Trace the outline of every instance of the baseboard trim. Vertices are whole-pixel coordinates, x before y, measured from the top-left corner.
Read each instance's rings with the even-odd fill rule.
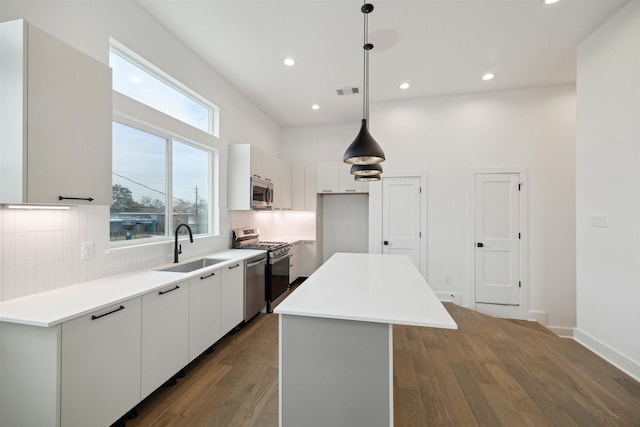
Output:
[[[544,326],[548,329],[554,333],[558,336],[564,338],[574,338],[574,328],[567,327],[553,326]]]
[[[601,341],[578,328],[574,328],[573,339],[621,370],[632,377],[637,381],[640,381],[640,363],[637,362],[620,353]]]

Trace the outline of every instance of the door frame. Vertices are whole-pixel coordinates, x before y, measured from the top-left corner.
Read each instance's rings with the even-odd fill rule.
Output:
[[[470,168],[468,174],[468,204],[467,239],[468,285],[467,292],[469,296],[468,306],[473,309],[483,308],[492,309],[493,314],[502,317],[509,317],[523,319],[528,319],[532,318],[529,312],[529,259],[528,255],[529,237],[528,210],[528,168],[524,166],[508,166],[504,167],[486,167]],[[485,304],[476,305],[476,299],[475,278],[476,274],[475,265],[475,175],[484,174],[519,174],[519,183],[522,184],[519,194],[519,217],[521,238],[520,239],[520,277],[521,285],[519,306],[509,310],[506,306]]]
[[[428,230],[427,226],[428,222],[428,175],[426,170],[407,170],[405,171],[385,171],[382,176],[382,179],[389,178],[419,178],[422,191],[420,201],[421,214],[420,217],[420,230],[422,234],[420,241],[420,272],[428,283]],[[369,183],[369,253],[382,253],[382,232],[383,228],[382,219],[383,208],[382,201],[382,181]]]

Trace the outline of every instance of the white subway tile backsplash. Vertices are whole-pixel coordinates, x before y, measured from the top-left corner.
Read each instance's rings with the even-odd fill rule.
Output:
[[[4,233],[3,236],[3,267],[11,267],[15,265],[15,233],[11,232],[12,233]]]
[[[15,253],[14,265],[17,266],[26,264],[26,233],[21,232],[19,233],[15,233],[14,249]]]
[[[41,211],[37,210],[11,210],[0,207],[0,301],[55,289],[86,281],[145,268],[150,268],[173,262],[173,240],[164,243],[127,248],[111,249],[109,239],[109,206],[82,206],[64,210]],[[183,259],[228,248],[231,244],[231,228],[254,226],[264,227],[274,237],[283,236],[302,235],[291,228],[300,227],[315,236],[315,217],[284,213],[228,212],[221,212],[221,236],[207,238],[197,238],[193,244],[182,240]],[[81,246],[82,242],[94,242],[94,258],[81,260]]]

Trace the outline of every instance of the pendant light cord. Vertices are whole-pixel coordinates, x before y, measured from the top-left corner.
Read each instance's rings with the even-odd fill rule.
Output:
[[[363,53],[364,57],[363,84],[364,93],[363,94],[363,117],[367,122],[368,127],[369,105],[369,59],[368,36],[368,12],[363,11],[364,17],[364,36]]]

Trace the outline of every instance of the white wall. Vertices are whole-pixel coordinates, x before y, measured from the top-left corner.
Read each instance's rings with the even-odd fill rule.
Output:
[[[198,239],[197,244],[183,244],[184,257],[229,247],[231,239],[231,219],[226,207],[226,146],[231,143],[253,143],[279,157],[281,129],[260,111],[234,87],[183,44],[132,0],[104,1],[65,1],[1,0],[0,21],[23,19],[103,62],[108,65],[109,38],[112,37],[220,107],[220,137],[216,147],[221,149],[220,168],[220,237]],[[93,208],[81,207],[62,213],[38,213],[0,209],[0,301],[41,291],[171,261],[172,242],[146,247],[110,250],[108,242],[108,208],[98,207]],[[96,244],[96,257],[88,261],[80,259],[80,243],[92,239]]]
[[[465,302],[469,301],[469,287],[473,280],[469,267],[473,239],[468,233],[469,176],[471,168],[515,166],[523,166],[528,169],[529,191],[529,278],[529,315],[561,330],[575,326],[575,87],[567,85],[530,89],[428,98],[371,105],[370,131],[385,151],[387,160],[383,165],[386,170],[427,170],[429,183],[428,242],[428,281],[436,292],[460,292]],[[302,162],[311,157],[321,161],[334,161],[341,158],[345,149],[357,134],[359,122],[349,126],[284,129],[282,153],[285,160]],[[452,285],[445,285],[445,276],[451,276]]]
[[[336,252],[361,253],[367,253],[369,244],[368,240],[369,220],[368,222],[369,198],[367,194],[334,194],[321,196],[318,203],[322,203],[322,254],[318,254],[318,262],[323,263]]]
[[[585,40],[578,48],[577,99],[577,193],[576,197],[577,263],[577,319],[576,338],[633,375],[640,380],[640,124],[640,1],[632,1]],[[605,215],[608,219],[608,228],[591,227],[592,215]]]

